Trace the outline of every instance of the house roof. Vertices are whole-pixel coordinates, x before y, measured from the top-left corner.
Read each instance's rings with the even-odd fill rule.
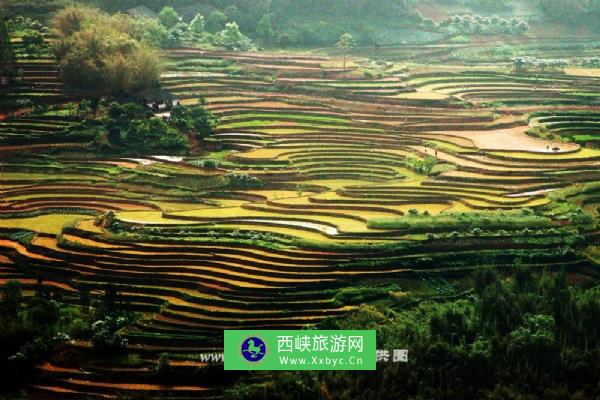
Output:
[[[156,13],[147,7],[142,5],[137,6],[126,11],[130,16],[136,17],[157,18],[158,16]]]

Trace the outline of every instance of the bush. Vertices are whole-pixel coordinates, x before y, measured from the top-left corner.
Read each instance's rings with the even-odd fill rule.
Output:
[[[32,30],[44,33],[48,31],[48,27],[44,26],[40,21],[33,19],[29,17],[25,17],[19,14],[14,20],[7,21],[7,27],[9,27],[9,30],[13,31],[17,30],[21,31],[28,30]]]
[[[437,164],[437,158],[431,156],[427,156],[423,159],[410,155],[408,155],[405,160],[405,163],[407,167],[418,173],[423,173],[421,174],[429,175],[432,173],[433,169]]]
[[[156,117],[150,109],[135,103],[121,103],[113,102],[106,108],[106,116],[100,120],[101,126],[107,133],[103,138],[103,147],[108,142],[109,147],[131,154],[185,154],[190,148],[188,134],[194,134],[200,138],[207,136],[212,133],[212,129],[216,126],[217,120],[212,113],[200,105],[194,106],[174,106],[171,112],[171,116],[167,119]],[[217,165],[215,161],[211,160],[214,164],[206,163],[208,169],[215,169]]]
[[[230,187],[235,188],[243,189],[248,188],[263,188],[263,182],[257,178],[251,176],[247,174],[240,174],[233,172],[226,175]]]
[[[92,327],[94,333],[92,337],[92,347],[95,353],[102,355],[109,355],[119,353],[127,347],[128,343],[127,339],[121,337],[117,332],[127,321],[125,318],[121,317],[108,316],[103,319],[95,322]]]
[[[189,150],[189,144],[185,135],[181,133],[176,129],[169,126],[166,122],[156,116],[145,120],[136,120],[131,122],[120,134],[121,143],[133,149],[137,149],[141,154],[146,153],[166,152],[181,154]]]
[[[204,16],[200,14],[196,14],[196,15],[190,23],[189,27],[192,32],[199,34],[205,31],[205,21]]]
[[[206,22],[206,28],[209,32],[214,33],[218,32],[224,29],[226,24],[228,20],[227,16],[222,12],[218,10],[214,10],[209,16]]]
[[[138,18],[133,21],[132,36],[137,40],[155,48],[167,48],[173,46],[173,38],[167,28],[158,22],[158,20],[146,18]]]
[[[359,304],[389,296],[390,291],[398,291],[399,289],[397,285],[393,284],[385,285],[367,287],[349,287],[341,289],[335,296],[334,300],[342,304]]]
[[[169,355],[168,353],[162,353],[159,358],[156,367],[155,372],[156,370],[156,375],[160,378],[165,379],[170,377],[172,371],[170,362]]]
[[[217,169],[219,164],[217,160],[207,159],[209,160],[203,160],[201,164],[202,168],[213,170]]]
[[[109,144],[132,151],[138,154],[160,154],[166,152],[173,154],[182,154],[189,150],[189,145],[187,137],[183,133],[160,118],[154,117],[141,107],[135,104],[129,103],[124,104],[112,103],[108,111],[109,118],[105,122],[106,126],[109,131]]]
[[[589,214],[585,213],[583,210],[579,209],[571,213],[571,219],[574,224],[580,226],[584,226],[592,224],[594,222],[594,218]]]
[[[521,212],[500,212],[488,211],[490,212],[472,213],[444,213],[436,216],[414,215],[399,218],[374,220],[369,221],[369,227],[377,229],[403,229],[415,231],[429,231],[434,227],[440,230],[451,231],[467,231],[477,229],[495,230],[504,229],[517,230],[529,227],[546,229],[552,227],[553,222],[549,218],[532,214],[524,214]]]
[[[32,46],[40,46],[44,44],[44,36],[38,31],[28,29],[23,32],[22,37],[23,44],[25,47]]]
[[[215,36],[215,44],[223,47],[229,50],[240,51],[246,51],[254,49],[255,47],[249,38],[244,35],[240,32],[239,27],[236,22],[226,23],[225,29],[219,32]]]
[[[160,12],[158,16],[159,22],[164,26],[168,28],[172,28],[179,22],[180,18],[176,11],[171,7],[164,7]]]
[[[218,122],[217,118],[209,111],[201,105],[193,106],[185,106],[180,105],[173,107],[169,120],[171,124],[183,131],[190,133],[194,133],[198,138],[205,138],[211,135]]]

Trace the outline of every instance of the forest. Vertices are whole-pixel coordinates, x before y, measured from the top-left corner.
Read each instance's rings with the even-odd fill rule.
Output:
[[[227,0],[221,1],[207,0],[199,1],[163,0],[87,0],[83,2],[110,12],[124,12],[142,4],[158,14],[164,7],[173,7],[183,18],[185,22],[191,21],[197,14],[201,14],[207,22],[207,29],[214,33],[227,22],[236,22],[244,34],[268,46],[283,42],[298,46],[322,46],[332,44],[343,32],[351,32],[360,44],[369,45],[377,43],[384,31],[415,27],[432,28],[427,18],[423,17],[418,7],[422,2],[418,0],[389,0],[373,2],[368,0],[319,1],[313,0]],[[594,0],[524,0],[528,6],[543,13],[550,23],[568,24],[584,21],[595,30],[600,30],[600,3]],[[43,19],[64,5],[69,4],[68,0],[17,1],[2,0],[9,16],[28,14]],[[440,5],[457,7],[474,14],[510,13],[514,6],[512,1],[436,0]],[[434,5],[436,1],[428,1]]]
[[[596,398],[600,393],[600,385],[597,378],[600,374],[600,328],[597,323],[600,313],[598,287],[591,289],[577,289],[569,285],[564,271],[535,273],[517,263],[511,276],[494,269],[480,269],[471,276],[473,289],[465,292],[450,301],[424,301],[415,306],[413,300],[407,298],[363,306],[343,319],[324,321],[321,326],[331,329],[377,329],[379,349],[405,349],[409,351],[409,364],[398,364],[382,358],[377,373],[349,372],[292,372],[267,375],[261,384],[239,385],[227,394],[228,399],[440,399],[585,399]]]

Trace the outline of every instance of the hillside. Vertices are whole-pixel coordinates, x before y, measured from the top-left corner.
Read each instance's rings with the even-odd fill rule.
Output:
[[[173,6],[185,21],[189,23],[197,14],[204,15],[208,32],[214,32],[223,27],[227,21],[235,21],[244,33],[267,48],[283,44],[297,47],[318,46],[329,46],[335,43],[342,33],[349,32],[360,45],[396,45],[411,41],[413,37],[429,37],[428,42],[434,42],[455,34],[455,30],[443,26],[443,21],[453,16],[466,14],[522,20],[531,25],[525,35],[535,37],[584,36],[598,32],[598,17],[600,10],[580,0],[560,0],[570,12],[565,14],[555,11],[561,7],[555,2],[548,3],[542,0],[487,2],[464,0],[432,0],[408,1],[392,0],[373,2],[362,0],[332,1],[316,1],[263,0],[255,2],[236,0],[217,1],[209,0],[181,1],[147,0],[86,0],[87,3],[110,12],[126,12],[133,7],[144,6],[156,14],[165,6]],[[26,15],[43,20],[65,4],[66,0],[20,1],[16,2],[1,0],[9,17],[16,15]],[[586,21],[586,24],[574,24],[573,21]]]
[[[7,59],[0,92],[0,372],[7,383],[0,388],[1,398],[42,400],[85,399],[205,400],[318,399],[486,399],[529,400],[598,398],[600,244],[600,39],[580,27],[541,31],[552,14],[536,6],[495,9],[474,7],[472,2],[346,1],[173,2],[173,11],[158,0],[144,3],[162,15],[149,21],[82,7],[68,8],[39,22],[13,13],[34,11],[30,2],[14,2],[7,7],[9,20],[0,19],[0,45]],[[223,371],[224,329],[375,329],[379,350],[409,349],[406,364],[379,355],[376,371],[265,372]],[[126,9],[138,2],[97,1],[106,10]],[[39,3],[36,14],[50,13],[59,2]],[[256,27],[269,14],[273,30]],[[211,18],[217,8],[230,16]]]

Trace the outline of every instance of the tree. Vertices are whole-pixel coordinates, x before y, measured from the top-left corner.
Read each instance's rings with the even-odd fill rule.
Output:
[[[157,376],[164,379],[164,378],[168,378],[171,374],[171,366],[170,362],[169,355],[168,353],[162,353],[159,358],[156,367],[156,372]]]
[[[593,9],[598,6],[593,1],[581,0],[538,0],[540,8],[549,18],[564,23],[581,23],[582,20],[588,20],[598,11]]]
[[[128,346],[128,341],[119,334],[118,330],[128,321],[124,318],[117,318],[112,316],[108,316],[101,320],[97,321],[92,325],[93,333],[91,340],[93,352],[103,355],[117,354],[123,350]]]
[[[205,31],[205,21],[204,16],[200,14],[196,14],[195,16],[190,23],[190,30],[195,33],[199,34]]]
[[[350,53],[356,44],[351,34],[345,33],[340,36],[339,40],[336,45],[342,52],[343,56],[343,62],[344,80],[346,76],[346,58]]]
[[[113,312],[116,311],[118,293],[117,289],[114,284],[109,284],[106,290],[105,291],[103,298],[103,304],[109,312]]]
[[[55,324],[59,317],[59,304],[55,301],[36,296],[30,300],[27,312],[27,317],[37,326],[48,328]]]
[[[211,133],[216,124],[216,118],[202,106],[183,106],[179,105],[172,108],[170,119],[155,117],[151,111],[136,103],[127,103],[121,104],[114,102],[108,106],[107,115],[103,121],[104,129],[110,133],[108,137],[110,146],[124,152],[134,154],[185,154],[189,149],[188,134],[194,134],[201,138]]]
[[[226,24],[228,20],[227,16],[222,12],[218,10],[216,10],[211,13],[206,22],[206,28],[209,32],[214,33],[219,32],[224,29]]]
[[[250,50],[254,47],[252,43],[249,38],[244,35],[240,32],[239,27],[236,22],[231,22],[226,24],[225,29],[221,31],[215,36],[215,40],[216,44],[224,47],[229,50],[240,51],[245,51]]]
[[[86,119],[92,112],[91,105],[91,101],[88,99],[82,99],[77,106],[77,118],[82,119]]]
[[[189,133],[194,133],[199,138],[205,138],[211,135],[218,122],[217,118],[209,111],[201,105],[188,107],[179,105],[174,107],[173,106],[169,120],[170,123],[179,129]]]
[[[32,46],[32,45],[39,46],[43,45],[44,41],[44,38],[42,34],[38,31],[27,29],[22,34],[22,40],[23,44],[25,47]]]
[[[16,76],[17,70],[15,56],[6,25],[2,6],[0,4],[0,85],[9,84]]]
[[[98,109],[100,105],[100,98],[96,96],[97,97],[92,97],[90,100],[90,108],[94,118],[96,117]]]
[[[203,168],[209,170],[215,170],[218,168],[218,164],[219,165],[217,160],[209,159],[202,161],[201,166]]]
[[[522,57],[517,57],[513,59],[513,64],[516,72],[521,72],[526,64],[526,60]]]
[[[7,282],[1,287],[2,291],[1,304],[1,312],[4,317],[9,320],[13,319],[17,317],[21,308],[22,298],[23,300],[21,286],[20,281],[12,280]]]
[[[516,270],[514,274],[514,286],[515,290],[519,293],[525,293],[531,290],[535,283],[533,275],[530,267],[521,265],[521,259],[516,259],[514,265]]]
[[[132,21],[133,25],[132,35],[135,39],[152,47],[163,48],[167,48],[171,46],[171,36],[169,30],[156,19],[144,18],[137,18]]]
[[[136,24],[128,17],[121,15],[110,16],[97,10],[73,6],[58,13],[52,21],[59,35],[54,50],[58,59],[61,75],[67,85],[74,88],[92,91],[106,91],[117,94],[130,94],[157,86],[161,68],[159,56],[147,45],[136,39]]]
[[[278,38],[278,41],[281,48],[282,48],[285,52],[291,43],[291,40],[290,35],[284,32],[285,33],[280,34]]]
[[[266,14],[262,17],[257,26],[257,36],[262,43],[266,45],[269,45],[273,43],[275,36],[275,30],[273,20],[275,14],[269,13],[271,14]]]
[[[239,8],[232,4],[226,7],[223,12],[227,17],[229,21],[237,21],[240,15]]]
[[[526,315],[523,324],[510,333],[508,347],[509,357],[513,359],[520,373],[518,375],[523,382],[527,382],[528,378],[534,380],[538,380],[541,373],[546,371],[554,367],[557,359],[558,349],[555,337],[555,321],[553,317],[549,315],[540,314],[538,315]],[[527,375],[534,375],[530,377]]]
[[[171,7],[166,6],[159,12],[158,19],[162,25],[168,28],[172,28],[179,22],[180,18],[176,11]]]
[[[96,12],[93,8],[72,5],[65,8],[55,15],[52,21],[53,26],[58,32],[60,36],[65,37],[72,35],[81,30],[85,20],[86,21],[94,20],[93,19]]]
[[[176,129],[171,127],[164,121],[160,118],[153,117],[149,119],[132,121],[121,133],[121,143],[137,153],[138,154],[158,153],[183,154],[189,150],[189,144],[185,135],[181,133]]]
[[[497,274],[496,270],[489,268],[477,268],[473,274],[473,285],[475,293],[481,296],[486,289],[500,280]]]
[[[90,288],[86,285],[82,285],[79,290],[80,300],[81,306],[86,309],[91,305]]]
[[[432,156],[426,156],[424,160],[423,159],[422,168],[424,173],[429,176],[437,163],[437,158],[436,158]]]

